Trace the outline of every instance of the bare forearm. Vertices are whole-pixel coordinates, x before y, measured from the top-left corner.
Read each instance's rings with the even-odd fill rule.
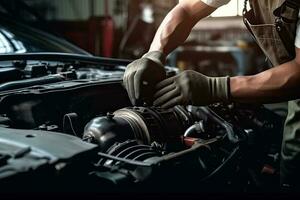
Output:
[[[169,13],[163,21],[158,30],[156,34],[152,43],[149,51],[162,51],[166,55],[167,55],[176,48],[180,45],[184,43],[191,31],[195,24],[201,19],[207,16],[215,10],[215,8],[210,7],[198,0],[190,0],[188,1],[182,1],[185,3],[180,3],[173,9]]]
[[[251,103],[272,103],[284,101],[294,99],[300,98],[300,65],[296,60],[291,61],[271,69],[256,75],[252,76],[246,76],[234,77],[230,79],[230,86],[232,99],[234,102]]]

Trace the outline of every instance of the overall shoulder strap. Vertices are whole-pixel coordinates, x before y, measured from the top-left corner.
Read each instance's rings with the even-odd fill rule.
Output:
[[[290,6],[291,7],[299,9],[300,7],[300,0],[286,0],[286,4]]]
[[[300,4],[300,0],[286,0],[280,7],[275,10],[274,10],[273,14],[275,15],[275,21],[276,29],[287,50],[292,57],[295,57],[295,45],[294,45],[296,34],[296,30],[297,24],[299,17]]]

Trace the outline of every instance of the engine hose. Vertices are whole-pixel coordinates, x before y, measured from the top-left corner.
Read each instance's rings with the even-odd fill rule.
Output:
[[[199,121],[201,122],[196,122],[195,124],[191,126],[185,131],[184,136],[184,137],[188,137],[195,132],[200,133],[205,132],[204,129],[203,121]]]
[[[231,142],[235,144],[239,142],[240,142],[240,140],[234,132],[232,126],[227,122],[215,113],[215,112],[208,108],[202,107],[198,107],[200,108],[195,108],[202,111],[209,117],[217,123],[221,125],[226,131],[227,135],[226,133],[225,137],[227,136],[230,141]]]
[[[239,155],[240,151],[240,150],[239,146],[235,148],[223,163],[216,168],[215,170],[205,177],[200,180],[200,182],[203,182],[208,180],[218,175],[218,173],[224,172],[222,171],[231,163],[229,162],[235,159],[233,158],[235,158]]]
[[[138,161],[125,158],[117,157],[119,156],[111,155],[106,153],[98,152],[98,155],[103,158],[110,159],[116,161],[124,162],[124,163],[137,166],[151,167],[156,165],[156,166],[162,163],[163,162],[173,161],[174,159],[178,159],[180,158],[188,155],[203,148],[207,148],[207,146],[220,140],[220,138],[214,138],[201,143],[196,143],[190,148],[179,152],[167,154],[147,162],[142,161]]]

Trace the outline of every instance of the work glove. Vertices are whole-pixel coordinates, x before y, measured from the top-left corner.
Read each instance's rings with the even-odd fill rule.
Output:
[[[134,105],[143,105],[141,104],[146,103],[151,106],[153,102],[153,98],[155,91],[155,85],[166,78],[166,73],[164,67],[165,57],[162,52],[158,51],[152,51],[154,52],[149,52],[139,59],[134,61],[127,66],[124,76],[123,81],[124,86],[126,89],[131,102]]]
[[[155,97],[154,105],[159,106],[163,108],[170,108],[176,105],[192,105],[199,106],[206,105],[218,102],[229,102],[229,77],[209,77],[197,72],[190,70],[188,70],[181,73],[176,76],[166,79],[157,84],[156,87],[157,92],[155,94],[154,99]]]

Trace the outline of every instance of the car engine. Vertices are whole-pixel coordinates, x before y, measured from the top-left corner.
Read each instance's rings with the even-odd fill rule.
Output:
[[[132,107],[126,92],[122,85],[122,78],[126,65],[130,61],[64,54],[33,54],[5,55],[0,57],[1,75],[0,91],[0,185],[3,191],[48,191],[94,191],[106,193],[116,191],[123,192],[134,191],[157,192],[195,191],[276,191],[277,187],[282,128],[284,118],[261,105],[216,104],[205,107],[177,106],[168,110],[145,105],[137,107]],[[171,68],[166,68],[168,76],[172,76],[178,72]]]

